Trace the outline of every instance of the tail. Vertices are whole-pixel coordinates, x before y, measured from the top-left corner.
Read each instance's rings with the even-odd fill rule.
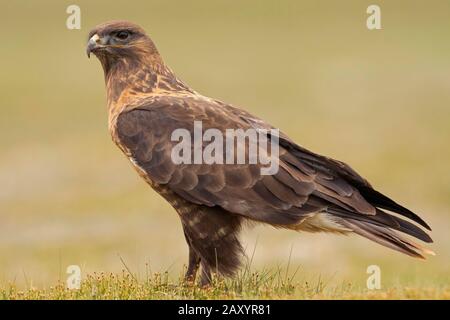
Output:
[[[401,218],[387,213],[380,209],[377,210],[375,215],[364,215],[355,212],[351,212],[340,208],[335,207],[328,208],[328,212],[336,218],[337,222],[346,228],[352,230],[353,232],[380,244],[413,257],[425,259],[424,255],[436,255],[433,251],[416,243],[404,235],[405,234],[421,240],[427,243],[432,243],[433,241],[430,236],[417,226]]]

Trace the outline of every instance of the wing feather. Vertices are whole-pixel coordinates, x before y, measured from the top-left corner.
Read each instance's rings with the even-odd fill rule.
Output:
[[[418,227],[407,221],[391,215],[381,210],[383,208],[405,216],[427,228],[427,224],[415,214],[373,189],[369,183],[345,163],[313,153],[295,144],[286,135],[281,134],[280,143],[279,171],[271,176],[261,175],[261,165],[249,164],[230,165],[226,164],[183,164],[175,165],[171,160],[171,151],[176,142],[170,140],[173,130],[182,128],[188,130],[193,136],[194,120],[202,121],[203,130],[211,128],[218,129],[225,134],[225,129],[269,129],[273,127],[241,110],[214,100],[195,97],[161,96],[142,101],[136,108],[122,113],[117,119],[116,130],[121,146],[151,180],[159,184],[164,184],[179,196],[195,204],[209,206],[219,206],[232,213],[245,216],[250,219],[287,227],[299,224],[313,213],[326,211],[328,215],[333,216],[346,227],[352,227],[354,231],[409,254],[413,254],[411,244],[402,242],[396,235],[388,232],[382,233],[380,228],[385,227],[403,232],[428,242],[432,239]],[[244,146],[239,145],[235,148],[242,148],[247,151]]]

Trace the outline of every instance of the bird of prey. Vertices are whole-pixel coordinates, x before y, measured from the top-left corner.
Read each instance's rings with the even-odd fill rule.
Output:
[[[244,251],[239,241],[239,233],[245,221],[264,223],[279,228],[311,232],[354,233],[413,257],[424,258],[424,254],[434,254],[430,250],[411,240],[411,236],[428,243],[433,241],[422,227],[431,231],[427,223],[414,213],[373,188],[370,183],[345,163],[312,152],[297,144],[281,132],[279,136],[278,172],[271,175],[261,174],[261,163],[175,163],[170,155],[176,143],[171,136],[176,129],[183,129],[193,133],[195,121],[201,121],[203,128],[214,128],[224,133],[227,129],[272,129],[269,124],[243,110],[218,100],[199,94],[178,78],[164,62],[155,45],[143,29],[137,25],[126,21],[110,21],[97,26],[88,34],[87,55],[94,54],[100,61],[104,71],[109,118],[108,123],[112,139],[129,159],[141,177],[174,207],[180,218],[185,238],[189,248],[189,258],[186,279],[194,282],[197,271],[201,268],[200,285],[210,284],[212,272],[231,277],[237,271]]]

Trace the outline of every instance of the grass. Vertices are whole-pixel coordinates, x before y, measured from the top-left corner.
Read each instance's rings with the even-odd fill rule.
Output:
[[[251,267],[256,251],[256,243],[245,265],[234,278],[224,278],[213,274],[212,283],[206,287],[201,287],[195,282],[188,282],[184,280],[185,266],[177,277],[173,277],[169,271],[159,272],[152,272],[149,264],[145,264],[145,273],[133,273],[122,257],[118,257],[124,268],[120,273],[104,272],[88,274],[81,281],[78,289],[69,289],[67,284],[59,279],[53,286],[38,288],[27,282],[27,289],[19,288],[13,283],[0,288],[0,300],[177,300],[181,299],[194,300],[206,300],[217,299],[224,300],[247,299],[353,299],[415,299],[450,299],[450,286],[446,284],[440,284],[408,286],[400,285],[398,277],[395,282],[387,280],[387,287],[373,290],[368,289],[351,281],[334,280],[334,276],[312,275],[304,276],[300,271],[300,266],[291,267],[292,247],[289,256],[286,267],[266,268],[262,270],[255,270]]]
[[[47,288],[30,288],[22,291],[12,284],[0,290],[0,299],[17,300],[49,300],[87,300],[120,300],[135,299],[139,300],[158,299],[200,299],[204,300],[209,299],[450,299],[450,287],[392,287],[380,290],[371,290],[353,287],[351,283],[343,283],[337,286],[328,286],[327,282],[318,278],[312,282],[304,281],[294,281],[292,277],[288,277],[280,270],[265,271],[239,274],[235,279],[222,279],[214,278],[211,286],[204,288],[183,281],[181,276],[178,280],[172,281],[167,272],[148,275],[145,279],[139,280],[124,269],[121,274],[105,273],[96,273],[89,275],[83,280],[79,289],[68,289],[63,281]]]

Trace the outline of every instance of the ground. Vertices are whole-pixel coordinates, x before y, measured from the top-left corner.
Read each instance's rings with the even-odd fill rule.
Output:
[[[446,299],[450,299],[450,286],[410,287],[396,286],[375,290],[371,290],[355,287],[350,283],[343,283],[338,286],[328,284],[319,278],[311,281],[293,281],[289,274],[281,271],[254,272],[247,274],[241,274],[234,280],[215,279],[210,287],[204,288],[180,280],[172,281],[167,273],[150,275],[145,279],[139,280],[125,270],[120,274],[107,274],[103,273],[88,275],[81,285],[80,289],[68,289],[65,283],[60,282],[46,288],[32,288],[21,290],[12,285],[0,290],[0,299],[101,299],[162,299],[166,300],[177,299]]]

